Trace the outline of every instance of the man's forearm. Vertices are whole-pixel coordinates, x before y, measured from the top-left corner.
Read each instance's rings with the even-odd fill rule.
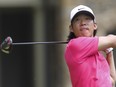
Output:
[[[107,55],[106,53],[106,58],[109,65],[110,69],[111,80],[114,87],[115,87],[114,84],[115,86],[116,78],[116,73],[114,61],[113,51],[109,52]]]

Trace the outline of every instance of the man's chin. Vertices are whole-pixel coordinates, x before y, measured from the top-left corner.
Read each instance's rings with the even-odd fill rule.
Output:
[[[94,37],[91,35],[81,35],[81,37]]]

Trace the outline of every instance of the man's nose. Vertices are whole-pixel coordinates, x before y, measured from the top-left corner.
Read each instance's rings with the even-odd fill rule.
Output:
[[[80,22],[81,26],[83,25],[86,25],[86,21],[85,20],[81,20],[81,24]]]

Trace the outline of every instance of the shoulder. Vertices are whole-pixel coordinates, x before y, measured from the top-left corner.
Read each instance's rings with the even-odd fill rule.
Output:
[[[80,38],[76,38],[71,40],[70,41],[67,46],[72,49],[78,48],[79,49],[83,49],[87,48],[98,47],[98,43],[99,39],[98,37],[78,37]]]
[[[92,42],[97,41],[100,39],[97,37],[80,37],[78,38],[73,39],[68,43],[71,44],[84,43]]]

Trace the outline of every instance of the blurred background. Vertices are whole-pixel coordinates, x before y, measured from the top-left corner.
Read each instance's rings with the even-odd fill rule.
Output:
[[[78,5],[83,4],[88,6],[91,7],[96,15],[98,27],[98,35],[116,34],[116,16],[115,18],[116,10],[116,4],[115,6],[116,0],[62,0],[0,0],[0,42],[2,42],[7,36],[11,36],[14,42],[38,41],[66,41],[69,31],[69,26],[70,22],[69,17],[71,9]],[[17,46],[13,46],[11,53],[8,55],[1,52],[0,53],[0,87],[71,87],[71,84],[68,69],[64,60],[64,58],[65,44],[59,45],[46,45],[40,44],[42,45],[31,45]],[[116,57],[116,52],[114,48],[114,56]],[[116,58],[115,60],[116,63]]]

